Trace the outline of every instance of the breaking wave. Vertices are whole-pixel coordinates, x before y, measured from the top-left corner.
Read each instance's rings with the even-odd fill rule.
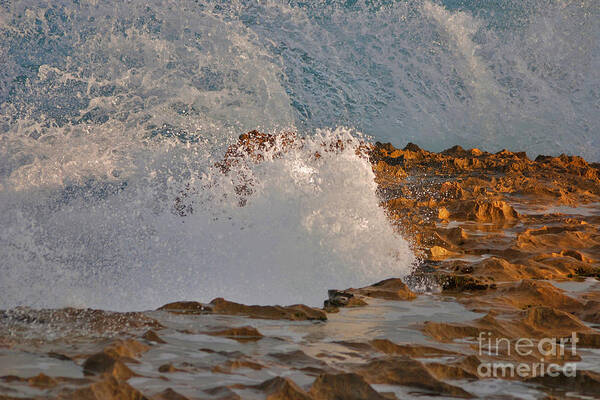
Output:
[[[207,300],[217,296],[250,303],[321,303],[327,289],[368,284],[387,276],[402,276],[410,271],[414,259],[405,241],[394,232],[378,204],[370,164],[353,151],[365,137],[355,131],[401,145],[409,140],[433,151],[457,144],[493,150],[527,150],[529,154],[569,152],[600,161],[600,8],[597,1],[513,1],[483,2],[464,0],[354,1],[185,1],[165,0],[98,2],[94,0],[56,1],[10,0],[0,5],[0,307],[23,305],[50,307],[73,305],[119,309],[142,309],[185,298]],[[213,168],[240,133],[254,129],[270,132],[295,131],[307,136],[304,147],[242,167],[255,185],[241,208],[234,180]],[[340,139],[348,143],[346,150],[313,157],[321,143]],[[184,218],[172,210],[183,189],[195,210]]]

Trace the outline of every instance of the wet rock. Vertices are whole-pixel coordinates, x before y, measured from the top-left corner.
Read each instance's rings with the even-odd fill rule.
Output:
[[[433,347],[413,344],[397,344],[385,339],[375,339],[368,343],[379,352],[391,355],[401,355],[416,358],[438,357],[452,355],[456,355],[457,353],[450,351]]]
[[[498,257],[490,257],[481,261],[470,264],[471,273],[469,274],[475,277],[487,279],[492,279],[495,281],[513,281],[535,277],[541,277],[534,267],[513,264],[502,258]]]
[[[280,353],[269,353],[268,356],[287,366],[288,367],[303,370],[305,370],[310,373],[332,372],[332,369],[324,362],[308,355],[301,350],[297,350],[293,351]]]
[[[327,320],[326,313],[321,310],[309,307],[305,305],[279,306],[262,306],[254,305],[248,306],[228,301],[221,298],[218,298],[211,301],[212,312],[216,314],[237,315],[246,316],[251,318],[268,319],[306,320]]]
[[[151,330],[148,330],[142,337],[142,338],[150,342],[151,342],[159,344],[164,344],[166,343],[155,331]]]
[[[158,367],[158,372],[163,373],[172,373],[176,372],[185,371],[175,367],[172,363],[165,363],[167,364],[163,364]]]
[[[335,374],[323,374],[318,377],[312,385],[309,393],[314,400],[336,400],[340,399],[349,400],[386,400],[386,398],[377,392],[359,375],[353,373]]]
[[[477,374],[469,371],[465,368],[460,365],[447,363],[433,362],[425,364],[425,365],[429,372],[439,380],[474,380],[479,378]]]
[[[168,388],[163,391],[153,396],[152,396],[151,400],[190,400],[186,397],[182,395],[174,390],[170,388]]]
[[[261,364],[245,358],[241,358],[234,360],[229,360],[219,365],[213,367],[210,371],[217,373],[224,373],[228,374],[233,372],[239,369],[249,369],[257,371],[262,369],[265,367]]]
[[[449,219],[451,215],[447,208],[443,207],[442,207],[438,209],[438,218],[442,220],[447,220]]]
[[[103,380],[93,383],[87,387],[71,391],[64,391],[59,395],[59,399],[70,400],[148,400],[145,396],[137,390],[132,387],[125,382],[117,380],[114,376],[106,376]]]
[[[48,357],[63,361],[72,361],[72,358],[68,356],[61,353],[55,352],[48,352],[47,355]]]
[[[161,306],[158,310],[166,311],[177,314],[196,314],[209,313],[213,310],[211,307],[202,303],[197,302],[193,301],[177,301],[179,302],[174,302]]]
[[[548,307],[539,306],[530,308],[520,312],[499,316],[493,310],[483,317],[464,323],[426,322],[422,329],[425,334],[441,342],[450,342],[457,339],[468,338],[475,340],[481,337],[490,339],[505,338],[513,341],[523,337],[535,339],[552,338],[568,338],[574,333],[579,335],[586,334],[591,335],[588,340],[591,344],[596,339],[594,331],[573,315],[559,310]]]
[[[332,310],[338,307],[360,307],[368,305],[361,297],[352,293],[348,291],[329,290],[328,293],[329,299],[324,302],[324,310]]]
[[[149,346],[136,340],[132,339],[128,339],[126,340],[118,340],[114,342],[104,349],[104,352],[116,358],[123,359],[136,362],[134,359],[151,348]]]
[[[310,396],[302,389],[291,380],[289,378],[275,377],[253,387],[264,392],[267,396],[267,400],[311,400]]]
[[[514,209],[513,207],[504,201],[496,200],[498,201],[471,200],[473,201],[462,201],[452,204],[451,218],[486,222],[511,222],[517,219],[519,215]]]
[[[600,301],[588,301],[585,305],[583,309],[578,315],[583,321],[589,322],[597,324],[600,324]]]
[[[482,279],[476,278],[470,275],[465,275],[448,273],[446,274],[440,274],[436,275],[439,284],[444,292],[462,292],[481,291],[495,288],[496,284],[488,279]]]
[[[209,335],[225,337],[231,339],[244,343],[246,342],[257,341],[263,338],[263,336],[256,328],[249,326],[243,326],[241,327],[236,327],[228,328],[223,330],[204,332]]]
[[[245,316],[250,318],[265,319],[304,320],[326,320],[327,318],[325,311],[299,304],[288,306],[273,306],[245,305],[229,301],[222,298],[216,298],[208,304],[204,304],[196,302],[178,302],[170,303],[159,308],[161,310],[179,314],[217,314]]]
[[[458,255],[458,253],[452,251],[440,246],[434,246],[429,249],[429,250],[428,254],[430,259],[437,260],[443,259],[454,256]]]
[[[36,376],[31,378],[27,380],[30,386],[35,387],[41,389],[47,389],[55,387],[58,383],[55,379],[48,376],[42,373],[41,373]]]
[[[105,352],[100,352],[88,357],[83,364],[83,371],[85,375],[91,375],[108,374],[119,380],[125,381],[137,374],[132,371],[117,358],[112,355]]]
[[[389,300],[413,300],[418,296],[409,289],[407,285],[401,280],[397,278],[391,278],[379,282],[369,286],[357,289],[348,289],[347,292],[357,295]]]
[[[500,305],[516,309],[522,309],[539,306],[547,306],[570,312],[575,312],[583,309],[583,303],[576,299],[565,294],[563,290],[559,289],[548,282],[529,280],[524,280],[514,283],[499,285],[496,291],[491,291],[477,297],[461,300],[472,308],[480,308],[484,305],[497,308]]]
[[[364,377],[366,381],[372,384],[387,384],[409,386],[421,389],[427,392],[432,392],[437,394],[465,398],[473,398],[471,394],[456,386],[450,385],[436,379],[421,362],[412,359],[408,357],[392,357],[373,361],[365,365],[357,368],[355,372]]]

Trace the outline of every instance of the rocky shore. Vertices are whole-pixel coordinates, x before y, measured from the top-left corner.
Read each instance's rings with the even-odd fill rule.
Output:
[[[524,153],[505,151],[493,153],[456,146],[440,153],[428,152],[411,143],[402,149],[379,142],[359,150],[371,161],[382,204],[396,228],[404,235],[421,261],[412,275],[403,279],[392,278],[363,288],[331,288],[321,309],[303,305],[281,306],[241,305],[219,297],[206,304],[192,301],[169,303],[152,312],[118,313],[96,310],[37,310],[19,308],[0,312],[0,399],[27,398],[99,399],[387,399],[435,396],[439,398],[600,398],[600,326],[600,165],[575,156],[539,156],[532,160]],[[239,154],[274,145],[274,136],[250,132],[228,151],[220,167],[227,172]],[[181,217],[193,210],[183,191],[174,208]],[[324,151],[334,151],[345,143],[324,145]],[[239,194],[247,194],[251,187],[240,187]],[[495,367],[510,371],[499,376]],[[288,143],[298,139],[290,134]]]

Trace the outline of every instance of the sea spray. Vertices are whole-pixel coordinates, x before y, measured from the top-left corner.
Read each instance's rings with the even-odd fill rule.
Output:
[[[342,128],[333,131],[321,130],[281,152],[278,144],[262,152],[259,161],[249,155],[235,164],[225,173],[221,167],[208,161],[202,169],[169,176],[169,168],[159,168],[125,182],[109,184],[90,183],[69,191],[49,192],[43,198],[40,189],[18,192],[20,205],[9,204],[14,213],[4,212],[2,240],[4,253],[1,308],[22,305],[40,307],[78,306],[120,310],[149,309],[174,300],[188,299],[208,301],[217,296],[245,303],[276,304],[305,303],[318,306],[324,300],[328,289],[367,285],[385,278],[406,276],[413,268],[415,260],[406,241],[395,232],[379,202],[370,162],[360,151],[365,139]],[[183,192],[190,205],[189,213],[183,216],[176,210],[176,200]],[[240,185],[247,185],[246,191],[239,191]],[[339,142],[344,143],[342,148],[332,146]]]
[[[327,289],[371,283],[382,276],[400,276],[410,270],[412,257],[403,240],[394,233],[378,204],[369,163],[349,151],[309,158],[321,142],[349,134],[336,126],[346,126],[401,147],[408,140],[434,151],[457,144],[495,151],[505,147],[530,153],[577,153],[593,161],[600,159],[600,40],[600,8],[597,1],[369,1],[185,1],[165,0],[100,2],[59,0],[43,4],[33,0],[16,0],[0,4],[0,308],[29,304],[37,307],[82,306],[140,310],[183,298],[208,300],[216,295],[247,302],[321,302]],[[225,175],[213,169],[239,134],[255,128],[268,132],[293,131],[307,138],[306,147],[260,163],[244,165],[241,176],[252,177],[254,187],[241,208],[235,175]],[[177,198],[189,186],[194,213],[182,217],[176,207]]]

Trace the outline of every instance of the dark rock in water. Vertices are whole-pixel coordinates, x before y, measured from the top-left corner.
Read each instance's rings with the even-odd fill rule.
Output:
[[[168,388],[154,396],[152,396],[152,400],[188,400],[188,398],[182,395],[170,388]]]
[[[165,373],[171,373],[179,371],[172,363],[169,363],[161,365],[158,368],[158,372]]]
[[[324,302],[324,308],[327,310],[333,307],[358,307],[367,305],[367,303],[361,298],[347,291],[329,290],[328,293],[329,299]]]
[[[312,385],[309,394],[316,400],[335,400],[339,399],[350,400],[385,400],[386,398],[377,392],[359,375],[353,373],[335,374],[323,374],[318,377]]]
[[[119,380],[126,380],[137,375],[127,367],[123,362],[138,362],[135,358],[145,351],[149,350],[150,347],[142,343],[132,339],[115,341],[100,352],[90,356],[83,362],[83,371],[85,375],[90,375],[109,374]]]
[[[253,387],[262,391],[267,395],[267,399],[271,399],[275,400],[278,399],[285,400],[283,399],[296,400],[311,400],[311,397],[302,389],[291,380],[289,378],[275,377]]]
[[[54,352],[48,352],[47,355],[48,357],[63,361],[72,361],[72,359],[68,356],[60,353]]]
[[[396,278],[391,278],[379,282],[369,286],[357,289],[349,289],[348,292],[364,296],[389,300],[413,300],[418,296],[409,289],[407,285],[400,279]]]
[[[288,306],[265,306],[253,305],[249,306],[228,301],[222,298],[217,298],[211,301],[212,312],[216,314],[236,315],[245,316],[252,318],[267,319],[307,320],[326,320],[327,317],[324,311],[301,304]]]
[[[93,375],[108,374],[119,380],[123,380],[124,381],[136,375],[133,371],[132,371],[124,364],[115,357],[104,352],[100,352],[88,357],[83,364],[83,371],[85,375]]]
[[[455,291],[462,292],[484,290],[496,288],[496,284],[487,280],[479,279],[469,275],[451,274],[441,274],[435,276],[438,278],[438,282],[444,291]]]
[[[59,397],[60,399],[69,400],[148,400],[148,398],[125,382],[119,380],[112,376],[106,376],[103,380],[93,383],[87,387],[75,390],[66,390],[61,393]]]
[[[141,337],[144,339],[148,341],[160,344],[164,344],[166,343],[155,331],[151,330],[149,330]]]
[[[174,313],[185,314],[217,314],[245,316],[250,318],[265,319],[306,320],[327,320],[326,313],[322,310],[300,304],[288,306],[273,306],[245,305],[229,301],[222,298],[216,298],[208,304],[190,301],[169,303],[157,309]]]
[[[54,387],[58,384],[57,380],[42,373],[41,373],[36,376],[28,379],[28,382],[30,386],[35,387],[41,389],[48,389]]]
[[[345,290],[328,290],[329,299],[324,301],[324,310],[330,313],[338,311],[338,307],[359,307],[369,305],[363,298],[368,297],[390,300],[413,300],[417,295],[409,289],[407,285],[399,279],[395,278],[390,278],[366,287],[356,289],[352,288]]]
[[[243,326],[241,327],[235,327],[217,331],[203,332],[206,334],[214,336],[220,336],[235,340],[240,342],[244,342],[257,341],[263,338],[263,336],[256,328],[249,326]]]
[[[459,387],[447,384],[436,379],[421,362],[405,357],[392,357],[373,361],[356,369],[357,373],[364,377],[366,381],[372,384],[389,384],[396,385],[411,386],[442,395],[465,398],[472,398],[472,395]]]
[[[369,344],[378,351],[390,355],[400,355],[419,358],[434,357],[439,357],[451,355],[456,355],[457,353],[446,350],[440,349],[434,347],[414,344],[396,344],[387,339],[375,339],[369,342]]]
[[[197,302],[193,301],[179,301],[177,302],[169,303],[158,308],[158,310],[161,310],[179,314],[194,314],[209,313],[212,311],[210,307],[202,303]]]

